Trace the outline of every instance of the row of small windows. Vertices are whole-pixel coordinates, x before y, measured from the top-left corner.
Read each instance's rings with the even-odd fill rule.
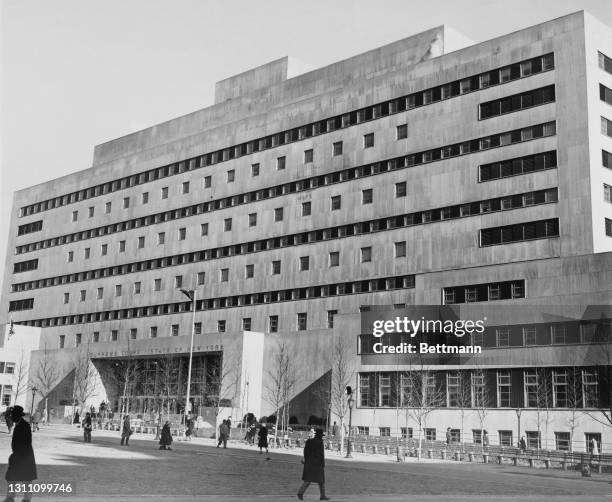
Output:
[[[370,279],[323,285],[221,297],[198,300],[196,304],[196,311],[212,310],[237,307],[313,299],[347,295],[380,292],[402,289],[411,289],[415,287],[415,275],[402,275],[390,277]],[[188,301],[153,306],[130,308],[83,314],[79,314],[23,321],[19,323],[29,326],[44,327],[79,324],[113,320],[155,316],[187,312],[191,310],[192,302]]]
[[[446,287],[443,290],[443,304],[455,304],[514,299],[525,298],[525,280],[516,280],[512,281],[508,281],[474,285]]]
[[[554,53],[543,55],[477,75],[398,98],[289,130],[213,152],[166,166],[158,168],[45,201],[22,207],[19,216],[25,216],[134,186],[229,160],[330,132],[446,99],[550,70],[554,69]]]
[[[480,246],[488,246],[512,243],[544,238],[559,237],[559,219],[553,219],[543,220],[483,229],[480,232]]]
[[[481,182],[515,176],[533,172],[556,168],[557,166],[557,155],[556,151],[549,151],[547,152],[486,164],[479,166],[479,181]]]
[[[29,310],[33,309],[34,303],[34,298],[27,298],[29,299],[24,299],[12,301],[9,304],[9,312],[16,311]]]
[[[458,205],[356,223],[267,239],[236,244],[127,264],[13,284],[11,292],[18,292],[70,283],[174,266],[294,246],[338,239],[352,236],[452,219],[526,207],[538,204],[557,202],[557,188],[553,188]],[[201,225],[201,235],[208,235],[208,222]],[[332,209],[340,204],[340,196],[331,200]],[[108,253],[108,245],[102,244],[101,252]],[[69,251],[68,261],[74,260],[74,251]],[[120,241],[119,250],[124,249],[124,241]]]
[[[311,189],[321,186],[378,174],[389,171],[410,167],[443,159],[508,145],[543,137],[556,135],[556,122],[548,122],[486,137],[439,148],[354,168],[346,169],[332,173],[274,187],[207,202],[131,220],[22,245],[16,247],[16,254],[21,254],[44,248],[56,246],[109,234],[209,212],[269,198]]]
[[[13,274],[29,271],[36,270],[38,267],[38,259],[29,260],[15,263],[14,262],[13,269]]]
[[[39,219],[39,221],[32,222],[27,224],[21,225],[18,228],[18,234],[19,236],[27,234],[36,232],[42,230],[43,225],[43,221]]]
[[[555,101],[555,85],[550,85],[545,87],[498,99],[486,102],[479,105],[479,119],[481,120],[541,105]]]

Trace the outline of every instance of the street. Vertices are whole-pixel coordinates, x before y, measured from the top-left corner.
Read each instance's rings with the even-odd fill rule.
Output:
[[[299,455],[273,451],[268,455],[260,455],[256,449],[237,448],[217,449],[210,440],[197,439],[190,443],[174,440],[172,451],[160,451],[154,441],[133,436],[129,447],[120,447],[118,432],[94,431],[92,444],[84,444],[80,429],[53,424],[35,433],[33,441],[38,467],[38,481],[42,483],[73,483],[73,494],[38,495],[34,497],[51,501],[69,498],[76,501],[125,500],[165,500],[170,496],[172,501],[197,500],[231,502],[235,500],[295,500],[302,469]],[[580,473],[490,465],[461,463],[396,463],[391,460],[374,462],[338,459],[333,453],[326,458],[326,489],[332,500],[360,501],[371,500],[389,501],[410,500],[428,501],[445,500],[459,501],[495,499],[499,502],[514,500],[612,500],[612,475],[596,475],[589,479],[581,478]],[[10,437],[4,429],[0,434],[0,451],[3,474],[10,451]],[[318,486],[311,485],[304,499],[318,500]]]

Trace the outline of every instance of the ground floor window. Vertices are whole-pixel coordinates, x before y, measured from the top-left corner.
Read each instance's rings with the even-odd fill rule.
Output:
[[[596,453],[601,454],[602,452],[601,445],[602,447],[601,438],[601,433],[585,433],[586,451],[588,452],[593,453],[593,440],[595,440],[598,452]]]
[[[434,428],[426,428],[424,429],[425,435],[425,439],[431,441],[435,441],[436,439],[436,429]]]
[[[412,439],[413,437],[413,428],[401,427],[401,437],[404,439]]]
[[[570,451],[570,432],[555,432],[555,444],[556,450],[565,451]]]
[[[461,433],[460,429],[452,429],[450,430],[451,438],[451,442],[456,443],[460,443],[461,441]]]
[[[380,427],[379,429],[379,433],[381,437],[390,437],[390,427]]]
[[[526,431],[526,439],[527,447],[530,448],[541,448],[541,444],[540,431]]]
[[[502,446],[513,446],[513,432],[509,430],[499,430],[498,432],[499,440],[499,444]]]
[[[369,426],[357,426],[358,434],[359,435],[369,436]]]
[[[477,444],[481,444],[482,442],[482,431],[479,429],[474,429],[472,430],[473,438],[473,443]]]

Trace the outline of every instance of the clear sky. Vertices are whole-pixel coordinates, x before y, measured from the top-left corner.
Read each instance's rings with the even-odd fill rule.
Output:
[[[320,67],[444,23],[478,42],[583,9],[612,27],[612,0],[300,0],[0,0],[0,260],[4,260],[13,191],[90,167],[94,145],[213,104],[214,82],[286,55],[294,56],[313,67]]]

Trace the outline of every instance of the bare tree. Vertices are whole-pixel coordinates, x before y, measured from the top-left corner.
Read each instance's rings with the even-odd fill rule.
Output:
[[[215,419],[215,439],[217,439],[218,429],[216,425],[218,416],[222,408],[229,407],[233,407],[233,403],[240,394],[239,386],[240,382],[240,361],[238,358],[234,363],[228,362],[226,365],[223,360],[223,356],[220,356],[215,364],[210,365],[207,369],[204,401],[213,408]]]
[[[472,402],[471,404],[476,413],[480,428],[480,432],[481,444],[484,449],[484,427],[486,418],[493,403],[490,402],[492,397],[489,394],[488,387],[486,383],[487,372],[481,368],[477,367],[471,371],[471,396]]]
[[[582,382],[584,413],[597,422],[607,427],[612,427],[612,322],[603,316],[596,324],[591,341],[592,345],[588,349],[585,360],[590,366],[583,369]],[[607,392],[608,396],[603,401],[608,403],[605,408],[601,406],[602,399],[601,392]]]
[[[16,404],[19,397],[27,391],[28,387],[28,383],[27,379],[29,370],[28,359],[26,352],[26,350],[22,348],[19,353],[18,359],[17,359],[15,367],[15,385],[14,404]]]
[[[350,385],[353,381],[354,375],[354,364],[350,354],[350,345],[344,337],[338,336],[334,340],[330,354],[332,375],[331,380],[331,386],[329,400],[333,414],[339,418],[341,454],[342,452],[344,437],[344,420],[349,410],[346,392],[346,387]]]
[[[266,398],[274,407],[276,411],[276,432],[287,430],[290,405],[290,401],[293,396],[294,389],[297,381],[295,363],[285,341],[279,344],[276,354],[272,360],[272,364],[268,372],[268,381],[265,387],[266,393]],[[282,418],[279,416],[282,411]]]
[[[538,448],[542,448],[541,440],[542,434],[542,430],[544,430],[544,449],[548,449],[548,429],[552,417],[553,405],[552,374],[550,368],[544,367],[537,367],[536,371],[537,379],[537,386],[535,387],[536,407],[536,423],[538,434]]]
[[[566,422],[570,430],[569,450],[573,452],[574,432],[579,425],[582,418],[582,407],[581,378],[581,370],[576,366],[572,366],[567,372],[566,376],[567,380],[567,402],[565,403],[568,410],[566,417]]]
[[[87,401],[97,393],[98,389],[98,383],[97,372],[91,360],[89,348],[89,344],[85,345],[80,345],[77,349],[74,356],[75,366],[73,393],[76,402],[81,410],[81,414],[86,405]]]
[[[61,374],[57,365],[52,357],[51,353],[46,343],[43,345],[43,351],[35,370],[30,379],[32,384],[32,388],[36,388],[38,393],[41,395],[41,399],[45,401],[45,413],[48,413],[47,400],[50,394],[59,383],[61,379]]]

